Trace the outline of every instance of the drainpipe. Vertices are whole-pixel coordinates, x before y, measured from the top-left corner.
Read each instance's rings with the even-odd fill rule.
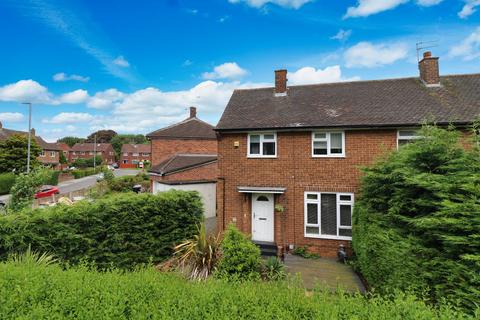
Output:
[[[218,180],[222,180],[223,181],[222,190],[222,231],[226,230],[225,229],[225,223],[226,225],[225,216],[225,178],[223,177],[218,177]]]

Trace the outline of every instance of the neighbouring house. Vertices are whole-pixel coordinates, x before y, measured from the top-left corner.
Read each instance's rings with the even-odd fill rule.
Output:
[[[57,142],[56,144],[60,149],[63,153],[68,163],[72,162],[71,161],[71,149],[69,145],[65,143],[59,143]]]
[[[35,140],[37,144],[42,150],[40,154],[37,159],[41,163],[46,166],[55,169],[60,169],[59,154],[62,150],[54,143],[49,143],[45,141],[42,137],[36,135],[35,129],[32,128],[31,131],[32,138]],[[8,139],[11,135],[19,135],[28,136],[28,132],[8,129],[4,128],[0,121],[0,140],[4,140]]]
[[[206,218],[215,217],[216,179],[218,175],[216,158],[217,150],[217,141],[213,126],[197,118],[195,107],[191,107],[189,117],[185,120],[173,125],[160,129],[148,134],[147,138],[151,141],[152,163],[149,173],[151,178],[151,189],[153,193],[174,189],[198,191],[201,195],[205,210]]]
[[[119,163],[120,168],[134,168],[138,167],[140,162],[144,164],[151,162],[151,144],[123,144],[121,149],[120,160],[120,165]]]
[[[115,161],[115,153],[113,148],[111,144],[107,143],[97,143],[96,145],[93,143],[77,143],[71,148],[70,155],[71,161],[74,162],[78,159],[89,159],[93,158],[95,153],[102,158],[102,164],[113,164]]]
[[[439,125],[453,124],[460,128],[467,126],[480,114],[480,74],[439,76],[438,58],[426,52],[419,63],[420,77],[369,81],[344,82],[325,84],[287,86],[287,70],[275,71],[275,88],[235,90],[216,128],[218,136],[217,226],[220,231],[232,223],[244,232],[250,234],[253,241],[277,246],[280,251],[305,246],[322,256],[335,257],[340,244],[346,246],[349,251],[352,234],[352,212],[358,192],[362,166],[370,165],[382,154],[416,138],[415,131],[424,120],[434,121]]]

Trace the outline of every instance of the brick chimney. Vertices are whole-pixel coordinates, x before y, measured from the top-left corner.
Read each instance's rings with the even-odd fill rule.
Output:
[[[197,114],[197,110],[196,107],[192,107],[194,106],[190,107],[190,118],[195,118]]]
[[[35,136],[36,132],[34,128],[31,128],[31,135],[34,136]]]
[[[0,123],[0,129],[4,128],[3,127],[1,120]]]
[[[427,86],[439,86],[440,84],[439,68],[438,57],[432,57],[432,53],[430,51],[426,51],[423,55],[423,59],[419,63],[420,78],[423,83]]]
[[[287,93],[287,72],[286,68],[281,70],[275,70],[275,96],[285,96]]]

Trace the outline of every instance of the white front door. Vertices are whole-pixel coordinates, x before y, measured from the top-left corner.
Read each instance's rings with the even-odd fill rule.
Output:
[[[260,194],[252,193],[252,240],[257,241],[274,242],[274,201],[273,194]]]

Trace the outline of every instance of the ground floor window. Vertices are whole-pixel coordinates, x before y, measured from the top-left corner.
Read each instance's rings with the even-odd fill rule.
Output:
[[[354,200],[354,195],[351,193],[337,193],[305,192],[304,202],[305,218],[305,237],[311,237],[333,239],[343,239],[350,240],[352,235],[351,218]]]
[[[128,160],[123,160],[123,164],[128,164]]]

